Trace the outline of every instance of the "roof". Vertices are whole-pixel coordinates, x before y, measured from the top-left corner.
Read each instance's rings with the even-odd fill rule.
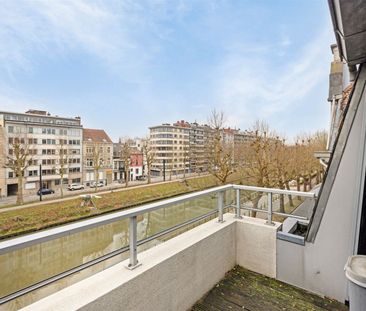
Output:
[[[105,131],[101,129],[85,129],[84,127],[83,132],[83,140],[85,141],[100,142],[100,143],[107,142],[112,143],[112,141]]]
[[[347,105],[349,101],[350,95],[353,89],[353,83],[351,83],[344,89],[342,94],[341,109],[344,110]]]

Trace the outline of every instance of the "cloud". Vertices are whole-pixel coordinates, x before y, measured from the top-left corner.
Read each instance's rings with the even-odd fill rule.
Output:
[[[112,69],[116,66],[125,68],[133,72],[133,67],[137,67],[151,58],[152,53],[158,50],[155,41],[146,39],[151,35],[157,35],[152,24],[155,20],[155,14],[160,15],[158,8],[151,10],[151,16],[144,17],[147,3],[142,4],[130,0],[120,1],[94,2],[86,0],[70,1],[56,1],[34,0],[32,1],[3,1],[0,13],[0,69],[4,70],[10,77],[18,70],[31,71],[35,65],[37,57],[50,58],[66,57],[73,52],[82,54],[86,53],[99,59]]]
[[[281,62],[281,66],[276,65],[272,58],[277,57],[274,51],[285,44],[281,40],[277,46],[263,48],[259,45],[258,50],[264,53],[246,53],[230,51],[218,68],[215,76],[219,77],[216,82],[216,95],[218,99],[218,106],[228,114],[228,119],[237,126],[248,127],[257,119],[269,119],[288,109],[292,109],[300,104],[305,104],[303,101],[314,89],[320,82],[327,78],[330,58],[329,47],[331,40],[331,34],[328,30],[322,32],[311,42],[295,53],[296,56],[286,62]],[[254,52],[255,47],[251,47]],[[290,44],[286,43],[286,47]]]

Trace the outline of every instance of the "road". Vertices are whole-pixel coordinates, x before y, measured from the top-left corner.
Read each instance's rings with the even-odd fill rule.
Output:
[[[55,190],[55,194],[45,195],[43,196],[43,200],[41,203],[39,200],[39,196],[33,195],[24,196],[24,200],[25,204],[17,206],[12,206],[6,207],[6,205],[11,205],[16,203],[16,196],[12,196],[5,198],[0,199],[0,207],[3,206],[5,207],[0,208],[0,213],[5,212],[11,210],[15,210],[24,208],[29,207],[52,203],[61,202],[77,198],[82,194],[91,193],[96,193],[94,188],[87,187],[83,190],[78,190],[70,191],[65,188],[64,191],[64,197],[60,199],[60,189]],[[158,184],[164,183],[163,177],[152,177],[150,184],[147,184],[147,181],[130,181],[128,186],[126,189],[125,184],[115,183],[102,187],[98,188],[97,194],[105,194],[120,191],[124,191],[131,188],[146,186],[150,186]],[[172,182],[183,178],[183,174],[179,175],[172,176],[171,180],[167,177],[165,183]],[[207,174],[200,174],[193,173],[189,174],[186,174],[186,178],[196,178],[200,177],[207,176]]]

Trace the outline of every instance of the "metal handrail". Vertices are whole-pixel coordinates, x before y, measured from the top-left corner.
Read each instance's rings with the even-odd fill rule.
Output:
[[[174,231],[185,226],[218,213],[218,223],[223,223],[223,215],[226,208],[231,207],[235,208],[235,218],[241,218],[241,210],[248,210],[267,213],[267,224],[272,225],[272,218],[273,214],[292,217],[299,219],[307,219],[304,217],[273,211],[272,200],[273,194],[300,196],[315,199],[316,197],[315,193],[278,189],[274,189],[250,186],[236,185],[229,184],[201,191],[163,200],[107,215],[104,215],[51,229],[0,242],[0,255],[5,253],[69,235],[124,219],[129,218],[129,245],[113,252],[102,256],[82,265],[45,280],[14,293],[0,299],[0,303],[4,303],[4,300],[9,301],[35,289],[39,288],[66,276],[70,275],[85,268],[122,253],[130,250],[129,269],[134,269],[140,265],[137,259],[137,246],[141,245],[154,239]],[[217,194],[217,209],[208,213],[169,228],[157,233],[150,237],[137,241],[137,216],[146,213],[152,212],[162,208],[185,202],[194,199],[211,194]],[[240,191],[253,191],[261,193],[267,193],[268,209],[262,210],[241,205],[240,200]],[[236,204],[230,204],[224,207],[224,193],[228,190],[236,190]]]
[[[122,211],[96,217],[61,226],[56,228],[49,229],[34,233],[24,236],[18,237],[0,242],[0,255],[8,252],[36,244],[52,240],[100,226],[128,218],[135,217],[142,214],[151,212],[162,208],[181,203],[207,195],[219,192],[220,191],[225,191],[232,188],[232,185],[226,185],[217,187],[168,199],[163,200]]]
[[[0,305],[5,303],[36,290],[58,281],[64,278],[72,275],[88,268],[102,262],[122,254],[130,250],[128,245],[108,253],[84,263],[80,265],[43,280],[0,298]],[[158,238],[166,235],[184,227],[205,219],[214,215],[218,213],[217,209],[208,213],[201,215],[189,220],[169,228],[156,233],[148,237],[136,242],[138,247]],[[223,207],[229,209],[230,205]]]
[[[0,242],[0,255],[8,252],[55,239],[96,227],[114,222],[123,219],[136,217],[139,215],[157,210],[162,208],[181,203],[203,196],[223,192],[230,189],[261,192],[267,193],[300,196],[304,197],[315,198],[317,194],[310,192],[302,192],[289,190],[265,188],[259,187],[229,184],[227,185],[221,186],[164,200],[148,204],[122,211],[100,216],[50,229],[11,239]]]

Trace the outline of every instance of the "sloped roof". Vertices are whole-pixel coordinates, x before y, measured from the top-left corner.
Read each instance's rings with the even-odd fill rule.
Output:
[[[347,105],[348,104],[350,95],[353,89],[353,83],[352,83],[349,85],[344,89],[342,94],[341,109],[344,110]]]
[[[105,131],[101,129],[85,129],[84,127],[83,132],[83,140],[86,141],[98,142],[102,143],[103,142],[107,142],[112,143],[112,141]]]

